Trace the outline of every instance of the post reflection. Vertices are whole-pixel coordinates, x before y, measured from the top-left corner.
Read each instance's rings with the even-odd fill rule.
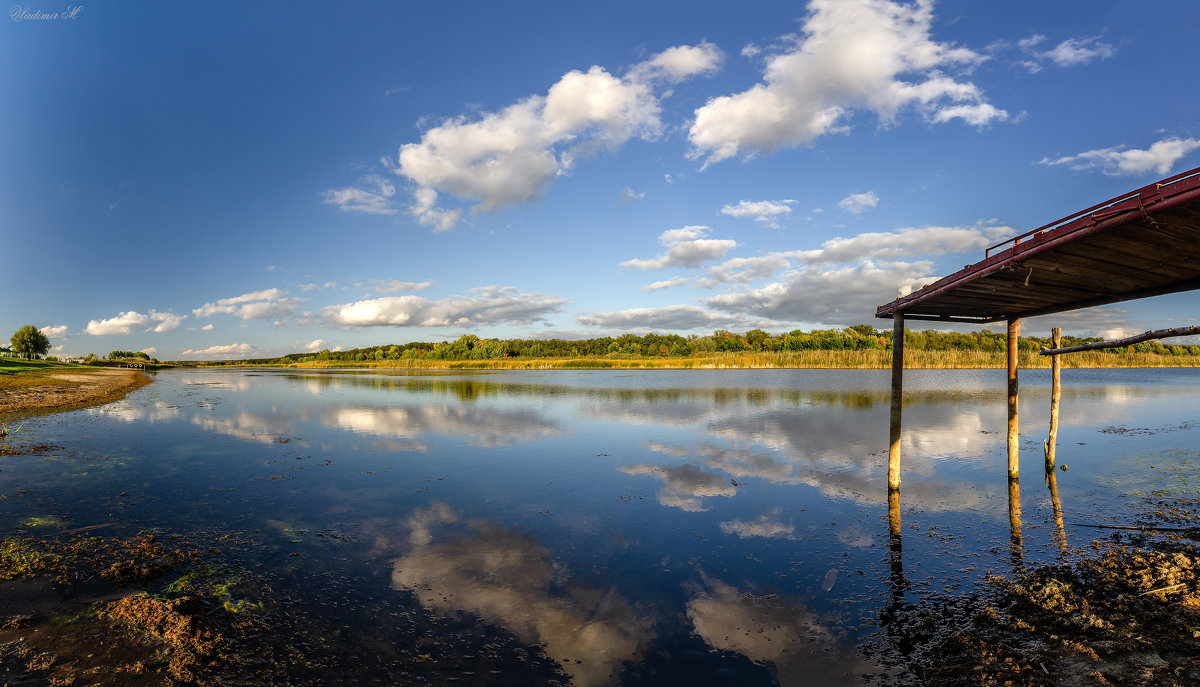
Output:
[[[889,638],[889,643],[906,657],[912,650],[912,640],[908,633],[904,632],[900,622],[900,616],[903,611],[905,602],[905,594],[908,584],[904,575],[902,547],[900,503],[900,491],[896,489],[888,489],[888,522],[889,528],[888,553],[890,572],[889,578],[890,600],[882,608],[880,617],[883,630]]]
[[[1052,507],[1054,520],[1054,540],[1062,554],[1066,555],[1068,551],[1068,544],[1061,504],[1056,481],[1055,469],[1051,468],[1046,471],[1045,481],[1050,493]]]
[[[1015,479],[1009,479],[1008,486],[1008,501],[1010,532],[1010,553],[1014,570],[1018,570],[1023,567],[1023,545],[1019,481]]]

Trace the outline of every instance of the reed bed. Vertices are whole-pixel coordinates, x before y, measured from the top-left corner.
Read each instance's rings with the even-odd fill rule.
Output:
[[[746,353],[713,353],[700,356],[651,358],[616,355],[578,358],[512,358],[489,360],[447,361],[423,360],[393,360],[362,362],[316,362],[294,363],[287,367],[310,368],[352,368],[433,370],[545,369],[886,369],[891,367],[891,351],[876,349],[872,350],[846,350]],[[1060,355],[1062,368],[1181,367],[1200,367],[1200,355],[1164,355],[1152,353],[1107,353],[1100,350]],[[1005,368],[1007,364],[1004,351],[940,350],[906,350],[905,367],[909,369],[974,369]],[[1019,353],[1019,366],[1023,368],[1049,368],[1051,359],[1030,351]]]

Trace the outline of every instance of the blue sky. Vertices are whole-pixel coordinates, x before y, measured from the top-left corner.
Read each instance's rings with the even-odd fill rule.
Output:
[[[1019,2],[836,0],[739,3],[682,2],[254,3],[69,3],[14,6],[0,28],[0,155],[1,333],[29,323],[45,328],[58,355],[143,349],[162,359],[234,358],[451,338],[461,335],[584,338],[627,332],[786,331],[873,323],[874,307],[982,257],[985,246],[1200,163],[1199,97],[1189,70],[1200,9],[1195,2]],[[1194,295],[1183,294],[1032,320],[1024,331],[1110,335],[1198,321]]]

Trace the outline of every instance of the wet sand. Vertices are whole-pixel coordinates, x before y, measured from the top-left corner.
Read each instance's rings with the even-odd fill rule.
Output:
[[[15,416],[72,409],[98,405],[118,400],[130,392],[153,381],[143,371],[132,369],[100,368],[96,369],[70,369],[58,371],[34,372],[22,372],[0,375],[0,416],[11,415]]]

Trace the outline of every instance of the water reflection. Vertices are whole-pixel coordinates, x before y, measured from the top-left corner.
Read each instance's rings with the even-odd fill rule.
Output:
[[[431,405],[382,407],[341,405],[330,408],[322,413],[321,422],[326,425],[365,434],[413,439],[429,434],[467,439],[471,445],[486,448],[492,448],[542,440],[564,433],[560,423],[531,408],[504,409],[459,405]]]
[[[636,661],[645,643],[652,638],[650,621],[640,616],[613,586],[599,588],[573,582],[566,567],[531,536],[482,522],[463,523],[450,506],[440,503],[415,513],[410,520],[412,549],[393,563],[392,587],[413,592],[423,606],[442,614],[468,613],[507,629],[529,645],[540,645],[548,656],[560,662],[578,687],[614,684],[625,663]],[[449,525],[459,525],[457,534],[437,537],[437,530]]]
[[[812,610],[774,595],[756,595],[742,591],[714,577],[702,575],[703,584],[698,586],[686,606],[687,615],[696,633],[715,649],[740,653],[755,662],[770,667],[778,684],[785,686],[858,684],[857,675],[870,667],[856,659],[853,647],[843,645],[825,621]]]
[[[121,403],[31,422],[23,432],[41,432],[70,449],[66,458],[5,456],[0,479],[0,527],[52,515],[75,526],[120,519],[122,527],[238,527],[247,533],[272,532],[289,554],[264,546],[261,565],[274,573],[286,566],[346,578],[373,590],[392,585],[405,608],[512,635],[563,664],[577,685],[684,684],[733,676],[732,684],[802,684],[838,684],[863,667],[850,648],[927,594],[968,587],[989,567],[1036,565],[1069,551],[1062,512],[1100,511],[1111,501],[1113,466],[1140,447],[1163,450],[1196,443],[1196,372],[1067,372],[1060,446],[1073,468],[1061,495],[1053,473],[1046,476],[1050,508],[1022,509],[1018,484],[1004,485],[1003,430],[1007,422],[1001,372],[914,373],[905,400],[903,523],[900,492],[886,492],[887,374],[812,371],[635,373],[602,372],[429,374],[222,372],[168,372]],[[1172,433],[1105,431],[1105,424],[1157,427],[1171,422]],[[1026,397],[1048,395],[1033,371],[1022,382]],[[816,591],[831,567],[839,572],[832,593]],[[1040,468],[1040,446],[1030,446],[1024,458]],[[1052,522],[1053,538],[1031,536]],[[120,460],[75,460],[108,454]]]
[[[1046,471],[1045,481],[1050,494],[1054,523],[1054,541],[1063,555],[1067,554],[1069,549],[1062,508],[1057,485],[1055,470],[1051,468]]]
[[[1022,513],[1021,509],[1019,479],[1008,479],[1008,508],[1010,532],[1010,556],[1014,570],[1020,570],[1024,565],[1024,547],[1022,533]]]

